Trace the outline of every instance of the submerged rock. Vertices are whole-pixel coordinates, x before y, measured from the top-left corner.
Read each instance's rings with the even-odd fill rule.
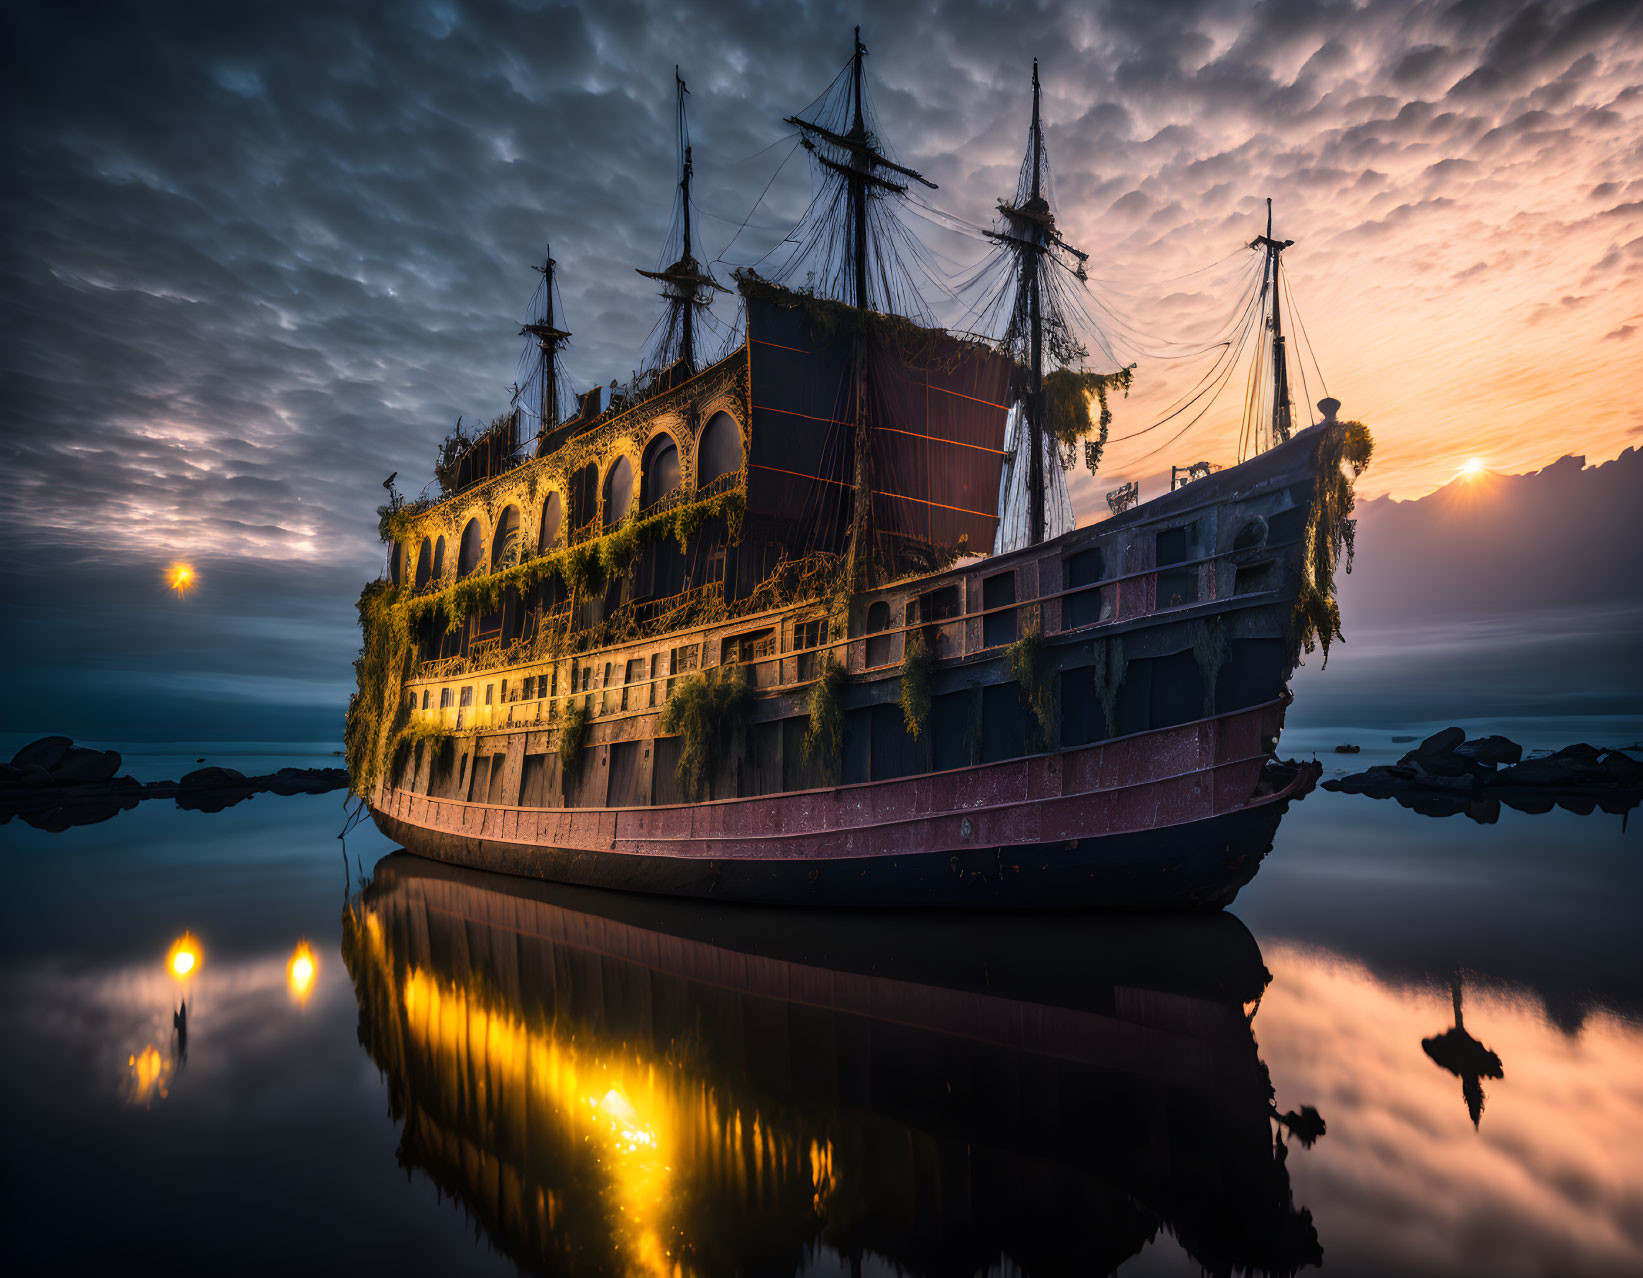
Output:
[[[1498,734],[1468,741],[1457,726],[1435,733],[1403,756],[1399,763],[1324,782],[1325,790],[1395,799],[1402,805],[1430,816],[1465,815],[1484,824],[1496,822],[1502,804],[1527,812],[1546,812],[1557,806],[1582,814],[1598,810],[1623,814],[1643,800],[1643,765],[1622,752],[1578,743],[1542,757],[1522,760],[1522,746]]]
[[[40,829],[56,831],[104,820],[144,799],[175,798],[179,808],[216,813],[263,791],[281,795],[318,794],[347,787],[348,773],[342,768],[283,768],[271,775],[251,777],[231,768],[205,767],[190,772],[179,781],[140,783],[130,776],[115,776],[122,762],[118,752],[76,747],[68,737],[47,737],[25,746],[10,764],[0,763],[0,825],[16,816]]]

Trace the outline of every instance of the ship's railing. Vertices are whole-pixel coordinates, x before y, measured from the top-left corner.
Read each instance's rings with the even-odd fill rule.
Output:
[[[695,491],[687,492],[682,483],[648,504],[637,508],[631,513],[630,517],[642,519],[658,514],[683,504],[687,501],[695,501],[707,494]]]
[[[824,653],[841,653],[848,672],[886,677],[901,664],[906,634],[918,630],[937,640],[938,660],[959,660],[1001,652],[1032,627],[1020,623],[1036,611],[1038,624],[1049,635],[1131,630],[1138,625],[1224,603],[1225,596],[1217,594],[1215,564],[1248,558],[1241,552],[1231,550],[1201,555],[1171,564],[1104,576],[1095,582],[1045,592],[990,607],[965,607],[978,599],[985,566],[970,569],[955,585],[975,587],[962,593],[958,614],[890,626],[873,634],[855,633],[803,648],[793,647],[790,622],[820,619],[818,603],[736,620],[687,635],[661,636],[639,644],[576,656],[577,669],[593,668],[587,689],[566,687],[551,696],[544,691],[524,700],[520,682],[509,675],[506,699],[498,704],[422,712],[422,717],[452,729],[544,726],[555,723],[564,706],[581,697],[595,718],[615,719],[653,712],[682,674],[668,674],[670,648],[695,648],[699,665],[686,673],[727,665],[739,665],[752,686],[764,691],[802,692],[819,677]],[[1160,574],[1193,573],[1198,587],[1195,599],[1177,604],[1157,605],[1157,580]],[[1096,620],[1068,625],[1064,607],[1054,628],[1043,625],[1051,604],[1098,599]],[[509,649],[485,650],[485,670],[534,660],[518,643]],[[769,629],[776,634],[755,642],[746,662],[739,649],[727,660],[715,661],[721,646],[737,643],[748,632]],[[933,591],[928,579],[899,592],[892,588],[882,593],[895,610]],[[1015,614],[1008,638],[996,635],[988,642],[986,618]],[[1059,552],[1036,560],[1039,569],[1060,572],[1065,557]],[[867,665],[868,641],[885,645],[884,660]],[[642,660],[644,673],[630,683],[625,676],[629,660]],[[665,612],[680,607],[677,596],[650,605]],[[1268,601],[1273,591],[1242,595],[1250,604]],[[468,669],[422,677],[435,678],[480,672],[470,661]],[[548,685],[549,666],[534,674],[538,689]],[[600,676],[605,662],[611,665],[612,681],[606,685]],[[475,687],[475,702],[483,701],[482,690]]]
[[[570,530],[566,533],[565,544],[567,548],[596,538],[602,534],[604,530],[597,515],[578,527]]]

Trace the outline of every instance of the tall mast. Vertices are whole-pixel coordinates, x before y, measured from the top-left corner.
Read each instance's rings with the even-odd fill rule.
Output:
[[[692,173],[692,153],[685,124],[685,97],[687,89],[676,65],[676,86],[678,131],[683,150],[679,185],[683,223],[683,259],[693,261],[691,241],[690,202],[690,189]],[[695,371],[694,326],[688,316],[682,332],[682,357],[688,370]]]
[[[1045,479],[1043,463],[1041,272],[1044,248],[1042,227],[1032,230],[1034,252],[1028,277],[1030,342],[1030,377],[1027,410],[1031,451],[1029,467],[1029,544],[1038,545],[1043,539],[1045,524]],[[1040,87],[1036,57],[1033,64],[1033,100],[1031,130],[1032,164],[1031,193],[1027,208],[1034,211],[1045,205],[1041,189]]]
[[[1277,443],[1288,442],[1292,428],[1292,407],[1285,354],[1285,341],[1282,331],[1279,287],[1280,257],[1282,251],[1293,244],[1293,240],[1278,241],[1272,237],[1272,199],[1267,197],[1267,233],[1251,242],[1251,247],[1262,246],[1266,254],[1263,289],[1270,290],[1270,325],[1272,336],[1273,401],[1271,427],[1273,439]]]
[[[690,213],[693,166],[685,103],[688,89],[676,65],[676,124],[679,160],[679,182],[682,240],[681,257],[663,271],[637,270],[641,275],[661,282],[664,286],[662,294],[669,308],[667,330],[657,350],[658,362],[667,363],[675,348],[673,337],[677,337],[677,358],[689,374],[696,370],[696,354],[694,338],[697,310],[709,304],[708,290],[726,291],[693,258]]]
[[[560,348],[573,334],[555,327],[554,302],[554,270],[556,263],[551,257],[551,245],[546,248],[544,266],[537,268],[544,277],[543,288],[544,306],[542,319],[522,326],[521,335],[533,335],[538,341],[541,371],[540,437],[558,425],[557,355]]]
[[[861,312],[867,309],[866,202],[866,183],[863,176],[868,170],[859,149],[853,159],[853,172],[849,176],[854,248],[855,304]],[[858,147],[866,145],[867,136],[862,107],[862,61],[866,51],[860,39],[859,24],[854,32],[853,79],[854,117],[850,137]]]
[[[863,59],[867,52],[856,26],[851,71],[852,123],[846,134],[793,115],[783,121],[801,130],[801,144],[814,155],[823,168],[842,177],[846,183],[850,216],[850,272],[854,278],[850,300],[862,312],[869,308],[868,271],[868,232],[867,199],[869,192],[906,194],[908,185],[885,175],[881,169],[937,190],[937,185],[913,170],[892,161],[876,148],[876,140],[866,125],[863,101]],[[826,153],[823,147],[833,150],[837,156]]]
[[[1033,67],[1033,98],[1028,156],[1024,160],[1029,172],[1018,185],[1014,204],[1002,202],[998,206],[1005,228],[986,233],[1015,253],[1018,281],[1009,337],[1017,360],[1026,357],[1028,381],[1023,401],[1029,449],[1027,476],[1028,500],[1028,545],[1041,543],[1046,531],[1045,421],[1043,396],[1045,307],[1044,275],[1053,262],[1052,251],[1063,251],[1078,263],[1075,273],[1082,280],[1088,255],[1067,243],[1061,236],[1043,186],[1045,160],[1041,118],[1041,91],[1036,58]],[[1072,350],[1064,335],[1059,345],[1052,343],[1052,353],[1063,359],[1082,350]]]

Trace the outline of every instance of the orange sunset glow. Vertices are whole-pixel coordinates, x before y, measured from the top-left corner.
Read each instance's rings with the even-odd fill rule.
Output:
[[[197,585],[197,576],[193,567],[189,563],[177,562],[167,569],[166,576],[167,586],[180,598],[184,597]]]

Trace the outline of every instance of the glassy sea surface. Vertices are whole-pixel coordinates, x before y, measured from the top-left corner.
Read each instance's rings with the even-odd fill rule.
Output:
[[[1225,913],[1185,917],[852,914],[731,908],[611,895],[453,870],[398,853],[366,822],[341,839],[343,796],[259,797],[210,815],[156,801],[59,835],[7,824],[0,987],[4,1122],[0,1265],[8,1274],[95,1271],[718,1274],[1217,1273],[1643,1274],[1643,828],[1616,815],[1503,811],[1491,826],[1319,790],[1291,808],[1258,875]],[[332,764],[331,745],[127,748],[127,770],[144,780],[180,776],[201,758],[248,772]],[[1328,775],[1388,761],[1407,747],[1384,734],[1287,733],[1285,753],[1319,751]],[[1586,732],[1598,745],[1636,741],[1631,722]],[[1337,737],[1364,743],[1359,756],[1329,755]],[[1583,738],[1562,724],[1542,743],[1550,747]]]

